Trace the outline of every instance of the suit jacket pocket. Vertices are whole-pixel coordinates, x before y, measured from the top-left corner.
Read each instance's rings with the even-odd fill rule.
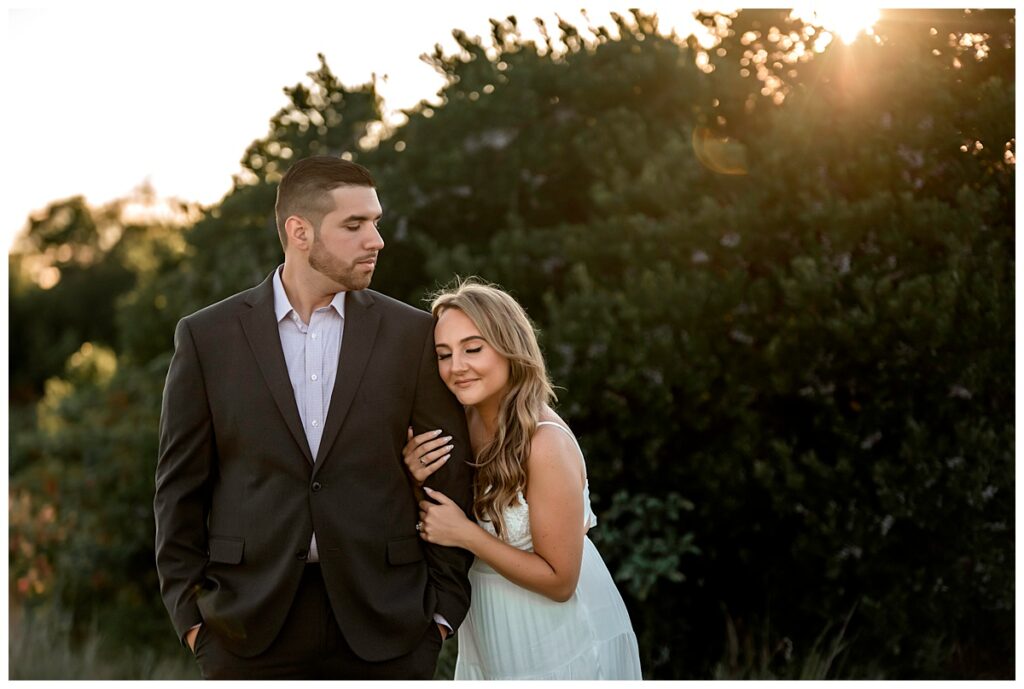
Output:
[[[241,563],[244,549],[244,539],[235,537],[211,536],[209,539],[209,559],[210,563],[237,564]]]
[[[413,563],[424,559],[423,553],[418,536],[413,536],[389,540],[387,543],[387,559],[389,564],[394,565],[400,565]]]

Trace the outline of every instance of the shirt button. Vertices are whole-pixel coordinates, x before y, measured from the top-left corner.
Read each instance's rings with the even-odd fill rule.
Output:
[[[312,486],[311,487],[313,492],[318,492],[320,491],[322,486],[319,482],[313,482]]]
[[[319,423],[318,420],[314,419],[315,420],[312,420],[311,424],[313,427],[317,427]]]
[[[317,339],[318,335],[317,333],[312,333],[311,336],[312,339]]]
[[[317,374],[312,374],[311,376],[311,380],[314,381],[318,380],[318,378]]]

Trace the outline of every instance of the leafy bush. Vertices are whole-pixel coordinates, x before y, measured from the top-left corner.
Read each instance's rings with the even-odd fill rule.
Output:
[[[10,480],[10,572],[12,583],[26,607],[54,604],[64,611],[77,629],[93,624],[109,638],[125,643],[146,643],[163,649],[178,647],[174,635],[167,632],[153,559],[154,527],[152,507],[157,423],[166,356],[154,361],[145,369],[129,368],[116,370],[112,352],[96,347],[86,347],[87,354],[73,357],[67,379],[51,379],[38,409],[35,429],[21,429],[12,436],[12,464],[24,467]]]

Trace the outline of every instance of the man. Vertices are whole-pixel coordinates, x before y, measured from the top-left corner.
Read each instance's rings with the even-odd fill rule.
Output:
[[[276,206],[277,225],[286,260],[263,283],[180,320],[163,397],[155,494],[156,556],[162,595],[180,639],[194,651],[205,678],[431,678],[443,638],[460,624],[469,605],[468,552],[425,544],[418,538],[417,505],[400,457],[409,425],[418,433],[439,428],[450,438],[452,461],[433,475],[433,486],[466,508],[472,497],[468,437],[463,410],[438,377],[430,315],[368,289],[383,243],[377,226],[382,213],[372,177],[364,167],[337,158],[319,156],[297,161],[281,179]]]

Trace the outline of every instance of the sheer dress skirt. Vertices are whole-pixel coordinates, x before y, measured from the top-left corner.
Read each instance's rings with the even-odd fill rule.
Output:
[[[468,615],[459,631],[459,653],[455,674],[456,680],[549,679],[642,679],[636,638],[625,607],[607,568],[590,539],[585,537],[580,579],[573,597],[567,602],[559,603],[512,583],[479,560],[471,568],[472,601]]]

